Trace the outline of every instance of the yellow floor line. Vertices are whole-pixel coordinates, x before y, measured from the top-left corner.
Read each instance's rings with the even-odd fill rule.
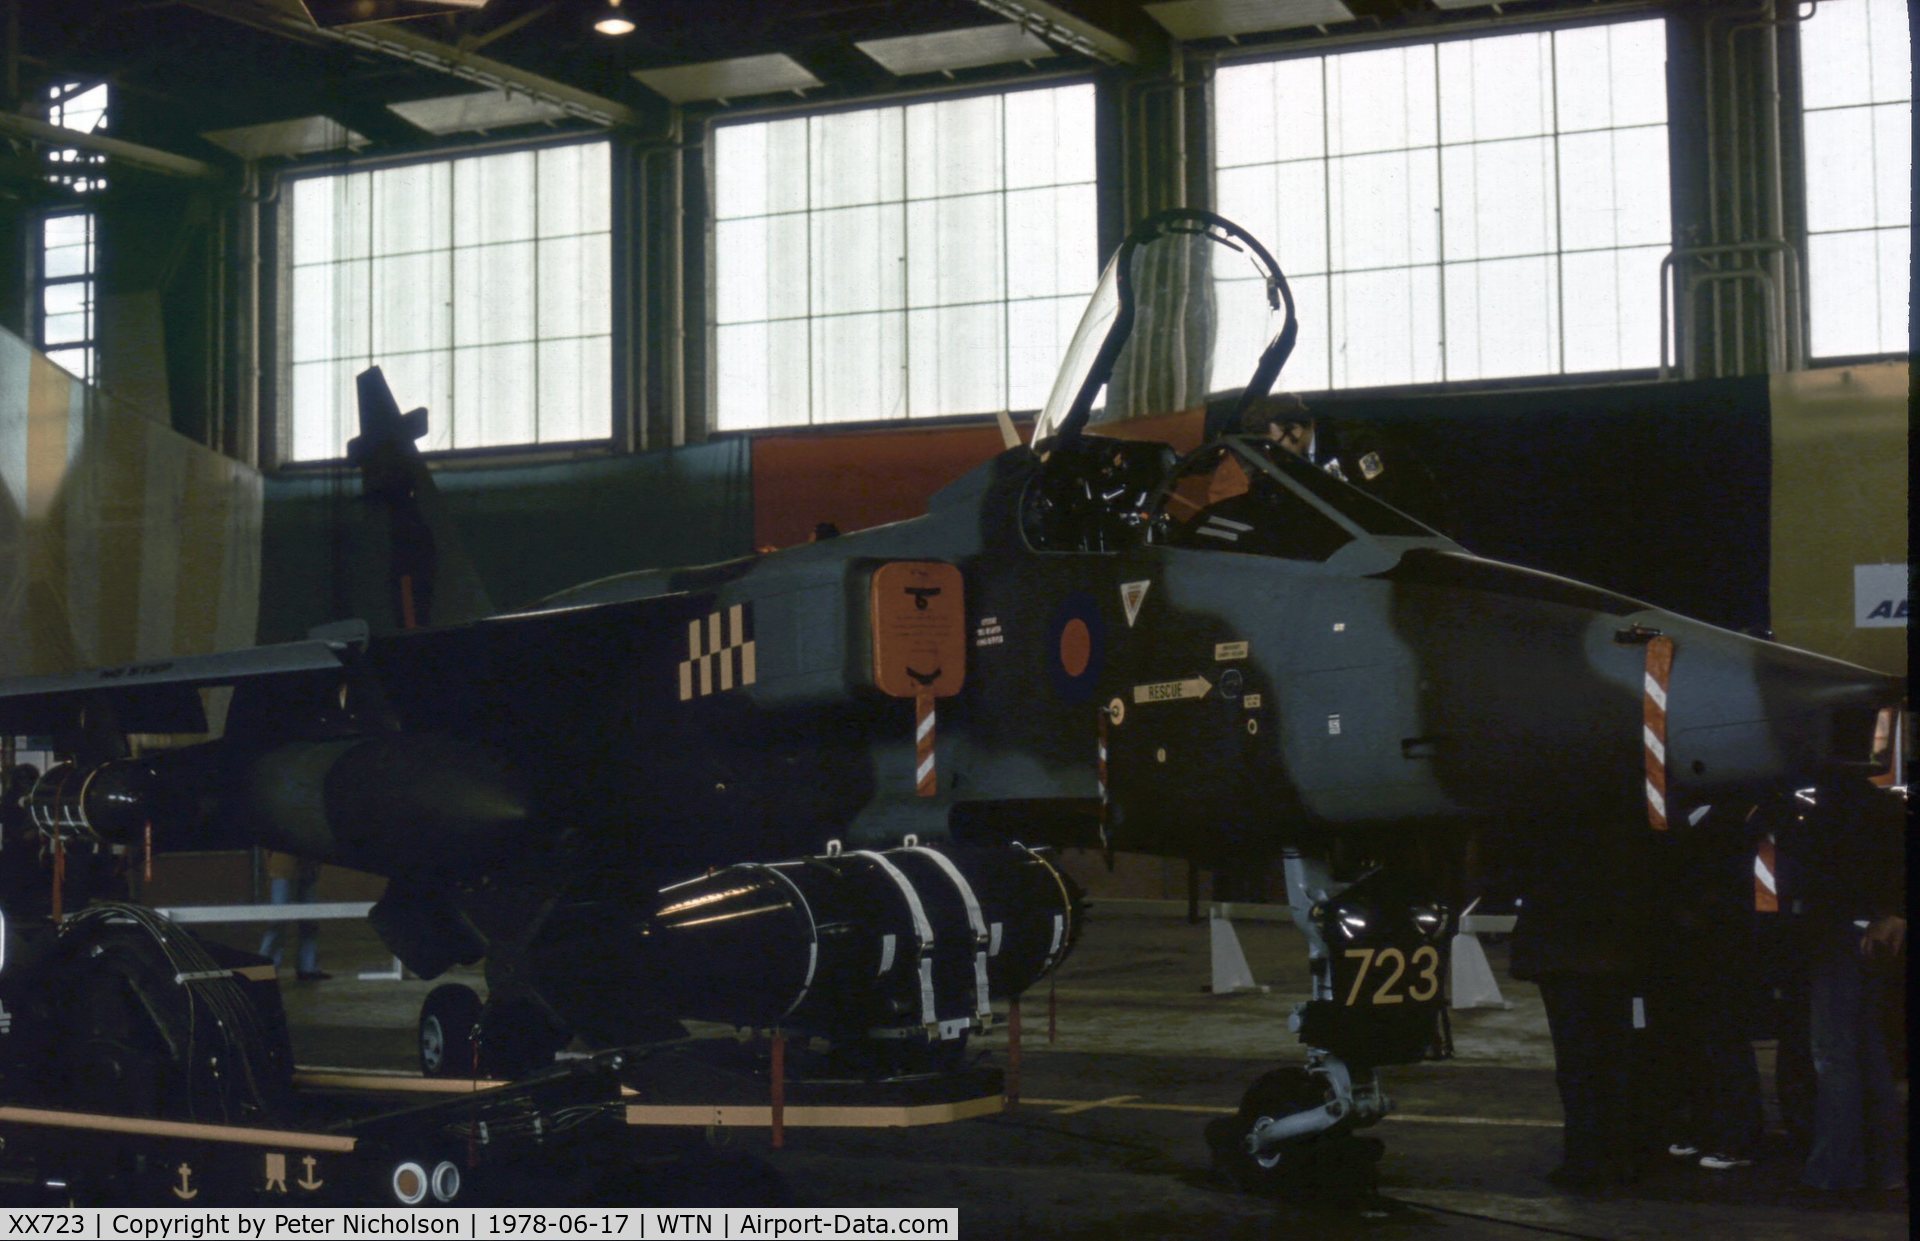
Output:
[[[1064,1104],[1056,1109],[1055,1115],[1074,1115],[1100,1108],[1128,1105],[1139,1099],[1139,1095],[1120,1095],[1098,1100],[1073,1102],[1069,1101],[1055,1101]]]

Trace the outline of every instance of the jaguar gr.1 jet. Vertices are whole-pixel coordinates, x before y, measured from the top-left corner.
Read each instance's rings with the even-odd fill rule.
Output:
[[[11,792],[7,832],[67,843],[221,837],[388,875],[372,922],[397,955],[421,976],[484,959],[497,1037],[524,1070],[573,1033],[608,1047],[654,1037],[662,1018],[705,1018],[812,1032],[849,1047],[917,1049],[866,1061],[887,1070],[935,1059],[1059,961],[1079,931],[1080,897],[1039,844],[1087,843],[1241,869],[1278,865],[1312,960],[1313,996],[1291,1018],[1307,1067],[1270,1074],[1248,1092],[1226,1143],[1243,1182],[1281,1176],[1291,1152],[1365,1128],[1389,1109],[1375,1070],[1428,1054],[1445,997],[1451,860],[1476,829],[1516,820],[1545,835],[1599,823],[1602,841],[1660,829],[1711,803],[1753,801],[1871,766],[1876,721],[1902,707],[1899,679],[1705,625],[1589,585],[1486,559],[1260,438],[1204,434],[1207,406],[1235,415],[1272,389],[1298,334],[1288,282],[1261,242],[1218,215],[1178,209],[1138,225],[1107,266],[1034,433],[932,497],[924,517],[731,562],[601,579],[508,614],[480,615],[415,444],[425,415],[401,415],[376,370],[362,376],[361,434],[351,450],[393,550],[392,612],[414,628],[329,625],[307,641],[0,685],[0,732],[54,735],[68,761]],[[131,757],[126,735],[204,730],[200,689],[234,688],[221,738]],[[451,1040],[472,1009],[430,1005],[425,1023]]]

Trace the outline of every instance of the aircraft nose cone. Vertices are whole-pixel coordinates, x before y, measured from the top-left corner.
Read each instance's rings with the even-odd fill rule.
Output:
[[[1824,656],[1695,625],[1677,631],[1668,705],[1668,776],[1704,801],[1733,787],[1758,791],[1799,788],[1842,773],[1867,774],[1871,769],[1876,718],[1883,709],[1900,707],[1906,693],[1903,679]]]

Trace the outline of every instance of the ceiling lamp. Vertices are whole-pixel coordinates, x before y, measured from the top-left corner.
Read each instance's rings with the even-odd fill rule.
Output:
[[[594,23],[594,29],[600,33],[612,36],[622,36],[632,33],[636,28],[635,23],[620,11],[622,0],[608,0],[607,8]]]

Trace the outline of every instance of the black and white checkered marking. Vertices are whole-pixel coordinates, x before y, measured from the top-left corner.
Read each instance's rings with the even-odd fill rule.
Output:
[[[717,611],[689,622],[687,657],[679,665],[679,700],[684,701],[754,684],[757,675],[751,604],[736,604],[722,611]]]

